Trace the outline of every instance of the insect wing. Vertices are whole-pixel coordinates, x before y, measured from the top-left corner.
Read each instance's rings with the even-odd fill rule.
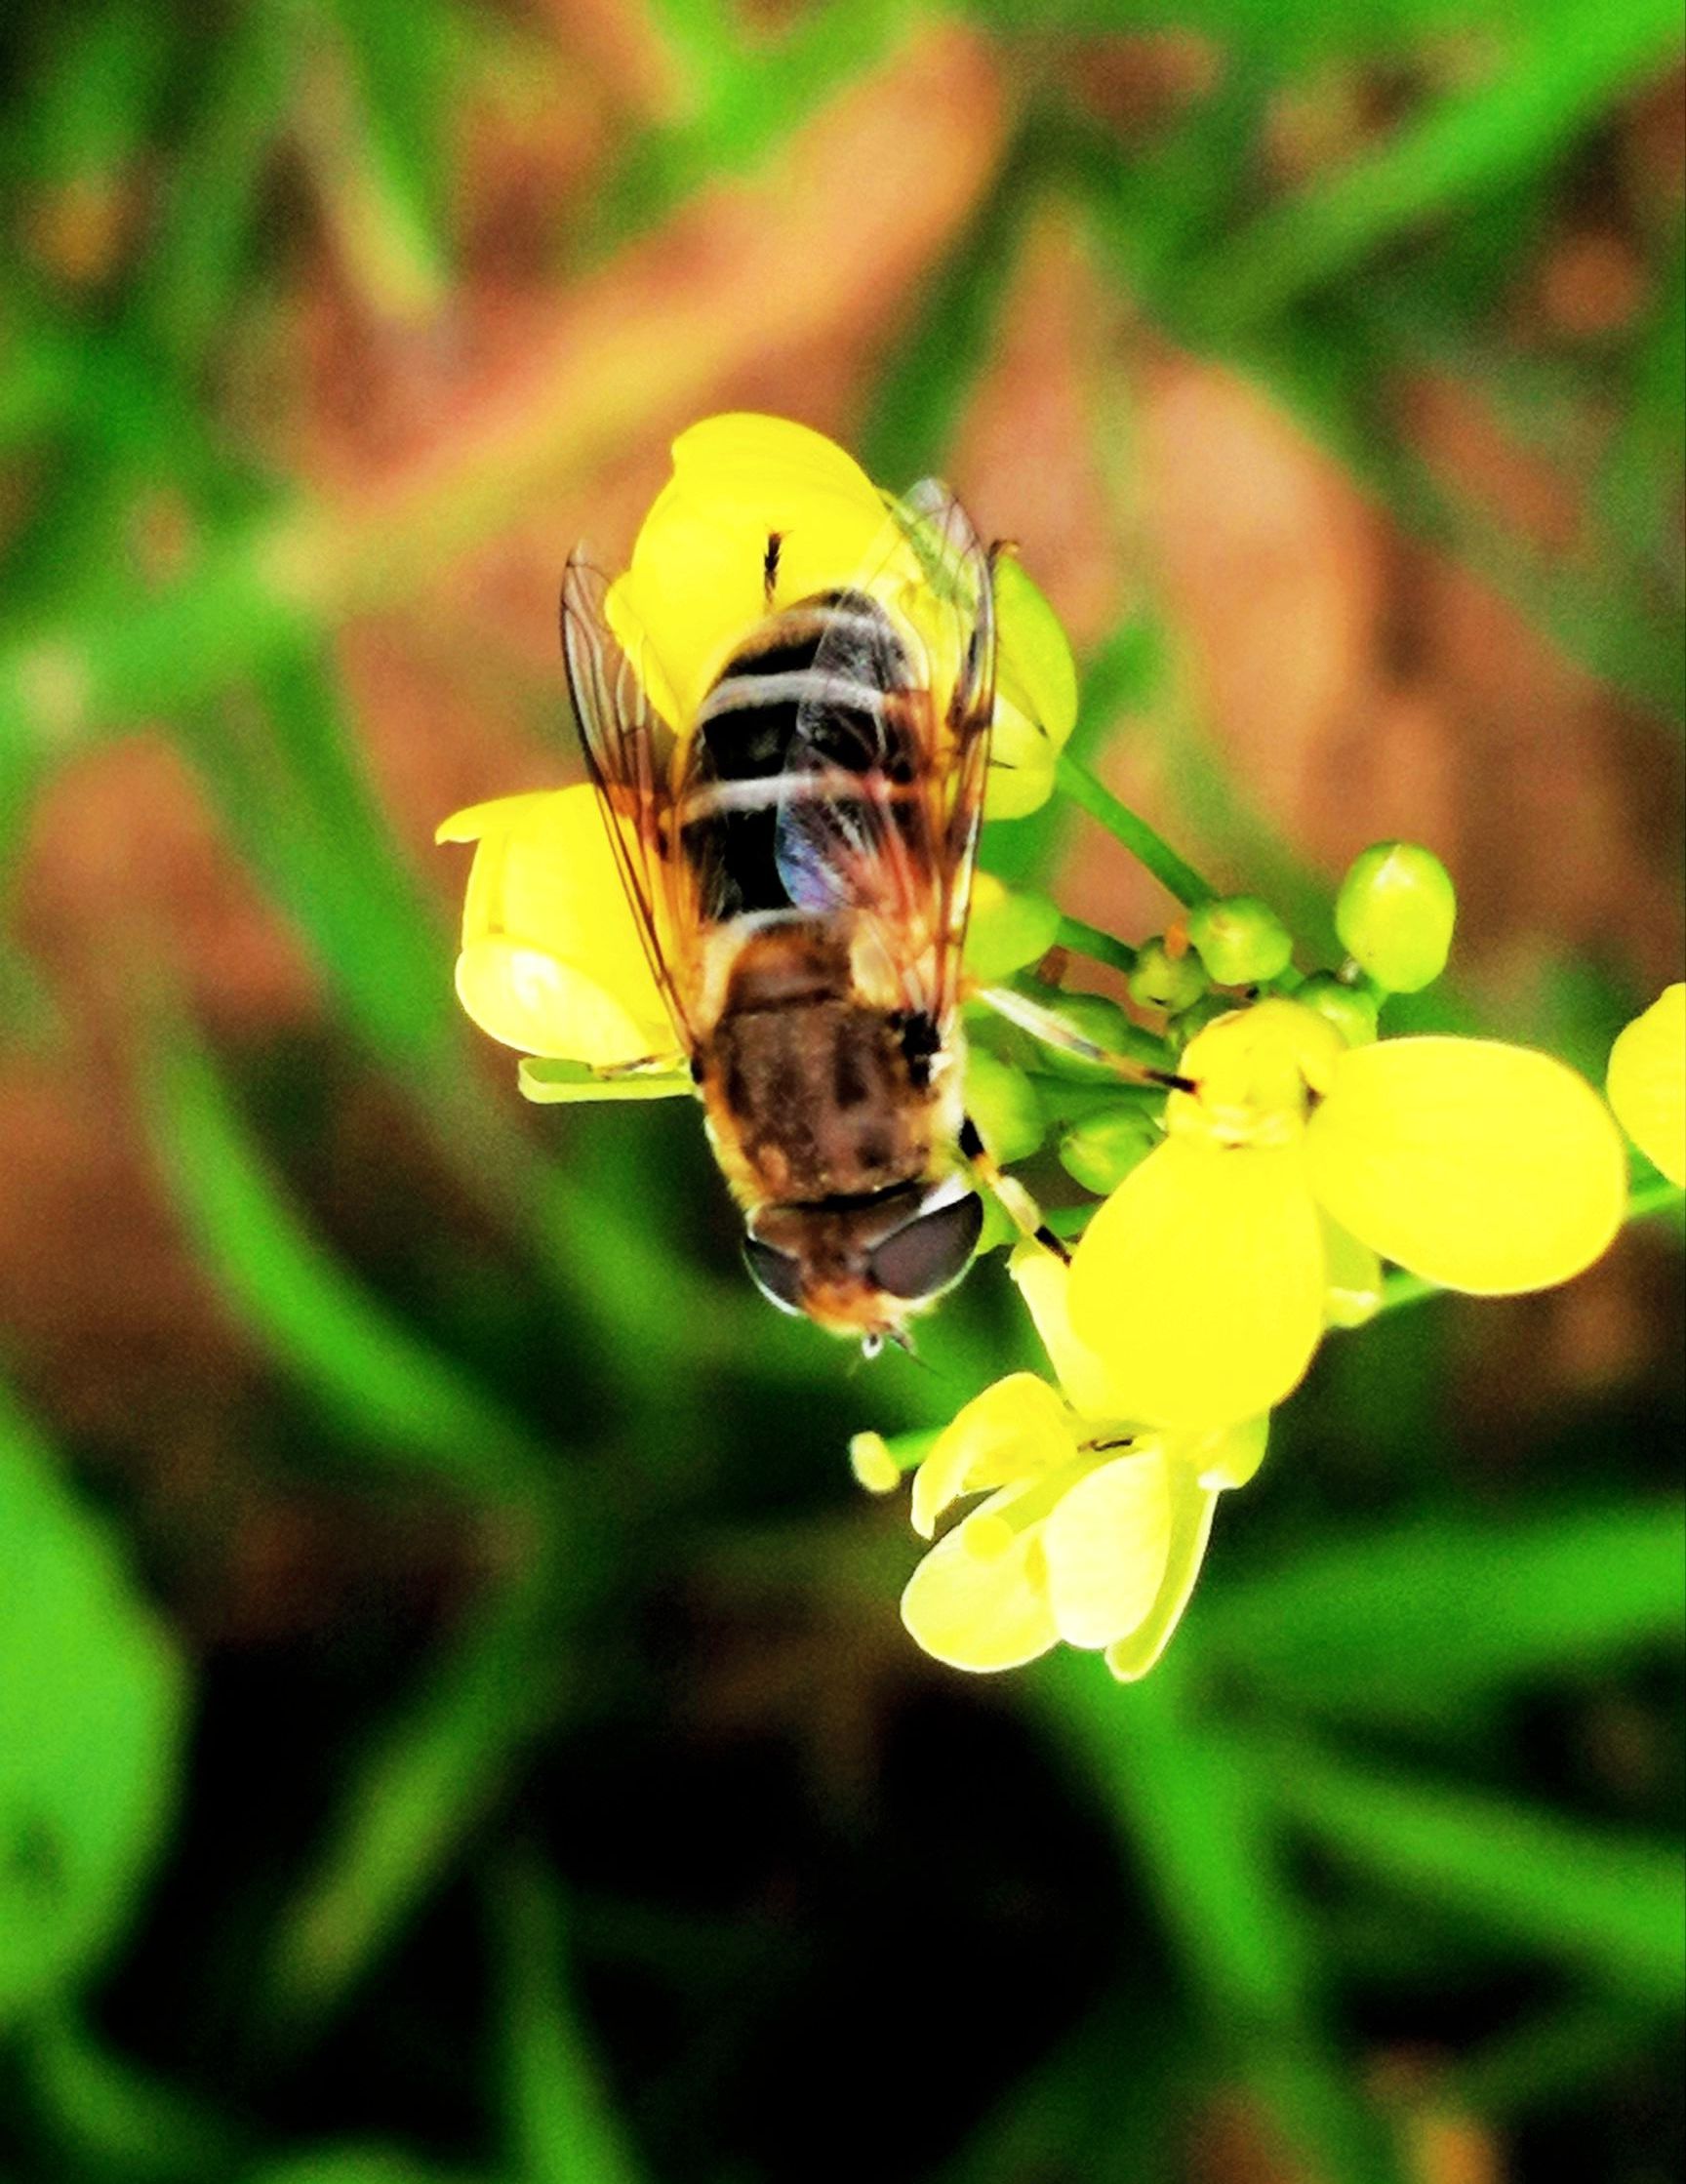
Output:
[[[671,821],[673,734],[650,704],[640,677],[610,628],[605,607],[607,581],[576,550],[567,563],[561,597],[562,647],[573,706],[614,854],[656,981],[673,1022],[677,1042],[693,1053],[699,1040],[684,995],[695,991],[696,921]]]
[[[895,610],[896,659],[886,659],[891,628],[874,617],[844,610],[834,615],[814,660],[813,691],[799,708],[778,827],[778,863],[792,900],[805,909],[853,910],[872,934],[908,1005],[943,1023],[956,998],[983,803],[994,696],[995,635],[990,561],[965,512],[945,488],[928,481],[892,508],[883,543],[846,597],[875,602]]]
[[[915,550],[934,549],[933,588],[949,624],[948,640],[955,666],[932,785],[941,822],[942,922],[939,937],[938,976],[943,1011],[956,1001],[984,801],[995,702],[998,654],[992,553],[984,548],[963,508],[939,483],[925,480],[907,499]]]

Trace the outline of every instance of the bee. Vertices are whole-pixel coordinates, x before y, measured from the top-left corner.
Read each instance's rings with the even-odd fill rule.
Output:
[[[745,1220],[744,1254],[752,1280],[774,1305],[876,1350],[962,1276],[981,1235],[985,1187],[1024,1217],[965,1111],[961,966],[989,756],[997,654],[992,555],[947,489],[927,481],[892,509],[883,552],[849,586],[778,604],[781,535],[769,534],[761,572],[766,613],[726,661],[681,734],[661,716],[608,624],[605,580],[577,550],[562,585],[562,638],[571,697],[620,870],[704,1113],[712,1150]]]

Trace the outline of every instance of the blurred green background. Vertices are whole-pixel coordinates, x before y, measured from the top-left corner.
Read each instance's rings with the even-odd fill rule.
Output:
[[[872,1369],[754,1299],[690,1107],[535,1113],[455,1014],[449,979],[460,857],[427,846],[454,805],[578,776],[553,639],[556,574],[578,535],[622,552],[683,424],[727,406],[783,410],[837,434],[889,485],[939,469],[1046,585],[1087,663],[1080,749],[1220,879],[1263,890],[1314,941],[1345,860],[1379,834],[1433,841],[1461,884],[1465,939],[1440,1022],[1536,1038],[1597,1072],[1615,1029],[1679,970],[1686,174],[1678,0],[1160,0],[838,1],[85,0],[6,11],[0,193],[0,2175],[36,2184],[1496,2184],[1539,2177],[1665,2184],[1684,2161],[1679,1224],[1652,1223],[1569,1291],[1497,1307],[1428,1302],[1329,1346],[1254,1489],[1225,1508],[1199,1598],[1163,1669],[1130,1691],[1076,1655],[987,1684],[923,1663],[895,1618],[912,1536],[848,1479],[847,1435],[934,1423],[1028,1348],[997,1265],[981,1269],[921,1343]],[[992,829],[986,861],[1129,938],[1164,923],[1166,901],[1071,813]]]

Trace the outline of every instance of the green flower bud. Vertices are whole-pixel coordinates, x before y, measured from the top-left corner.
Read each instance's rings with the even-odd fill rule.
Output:
[[[1114,1056],[1162,1070],[1171,1066],[1164,1042],[1132,1022],[1120,1004],[1098,994],[1076,993],[1063,995],[1050,1011],[1076,1033]],[[1078,1082],[1117,1084],[1118,1072],[1106,1066],[1048,1045],[1040,1048],[1037,1067],[1055,1075]]]
[[[1243,895],[1201,904],[1187,915],[1187,933],[1213,982],[1224,987],[1243,987],[1273,979],[1288,967],[1293,951],[1293,938],[1271,908],[1259,898]]]
[[[976,874],[964,953],[966,971],[977,984],[987,987],[1000,984],[1015,972],[1038,961],[1055,944],[1060,918],[1059,909],[1046,896],[1033,892],[1010,890],[991,874],[981,871]]]
[[[1390,992],[1413,992],[1430,984],[1445,969],[1456,919],[1456,895],[1449,873],[1433,853],[1416,844],[1396,842],[1371,846],[1354,861],[1343,881],[1336,907],[1336,926],[1344,948],[1382,988]]]
[[[965,1105],[993,1159],[1004,1166],[1028,1156],[1041,1146],[1047,1129],[1035,1089],[1024,1072],[987,1051],[974,1047],[966,1061]]]
[[[1067,1173],[1084,1188],[1104,1196],[1109,1194],[1160,1142],[1160,1135],[1146,1115],[1137,1107],[1117,1107],[1092,1115],[1068,1128],[1060,1138],[1059,1156]]]
[[[1340,1031],[1349,1048],[1374,1042],[1378,1034],[1378,1007],[1374,994],[1345,983],[1327,971],[1311,975],[1295,991],[1294,999],[1323,1017]]]
[[[1179,1013],[1169,1028],[1172,1043],[1180,1051],[1201,1031],[1222,1017],[1235,1013],[1237,1004],[1232,995],[1209,991],[1188,1008]]]
[[[1139,1005],[1177,1014],[1192,1005],[1204,992],[1207,981],[1200,960],[1192,951],[1174,957],[1160,939],[1153,939],[1143,945],[1127,983],[1130,995]]]

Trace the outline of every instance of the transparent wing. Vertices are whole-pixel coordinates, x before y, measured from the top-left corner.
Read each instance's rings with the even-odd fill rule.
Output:
[[[843,599],[815,656],[812,692],[798,709],[778,823],[778,864],[792,900],[805,909],[854,910],[909,1005],[942,1023],[955,1002],[982,812],[994,696],[995,635],[991,564],[967,515],[946,489],[929,480],[890,510],[884,542]],[[894,617],[853,611],[875,601]]]
[[[570,692],[587,761],[623,885],[634,911],[654,976],[673,1023],[677,1044],[694,1053],[699,1039],[684,996],[696,991],[697,918],[672,819],[673,734],[649,704],[642,681],[611,630],[604,606],[608,583],[576,549],[566,566],[561,596],[561,637]]]

